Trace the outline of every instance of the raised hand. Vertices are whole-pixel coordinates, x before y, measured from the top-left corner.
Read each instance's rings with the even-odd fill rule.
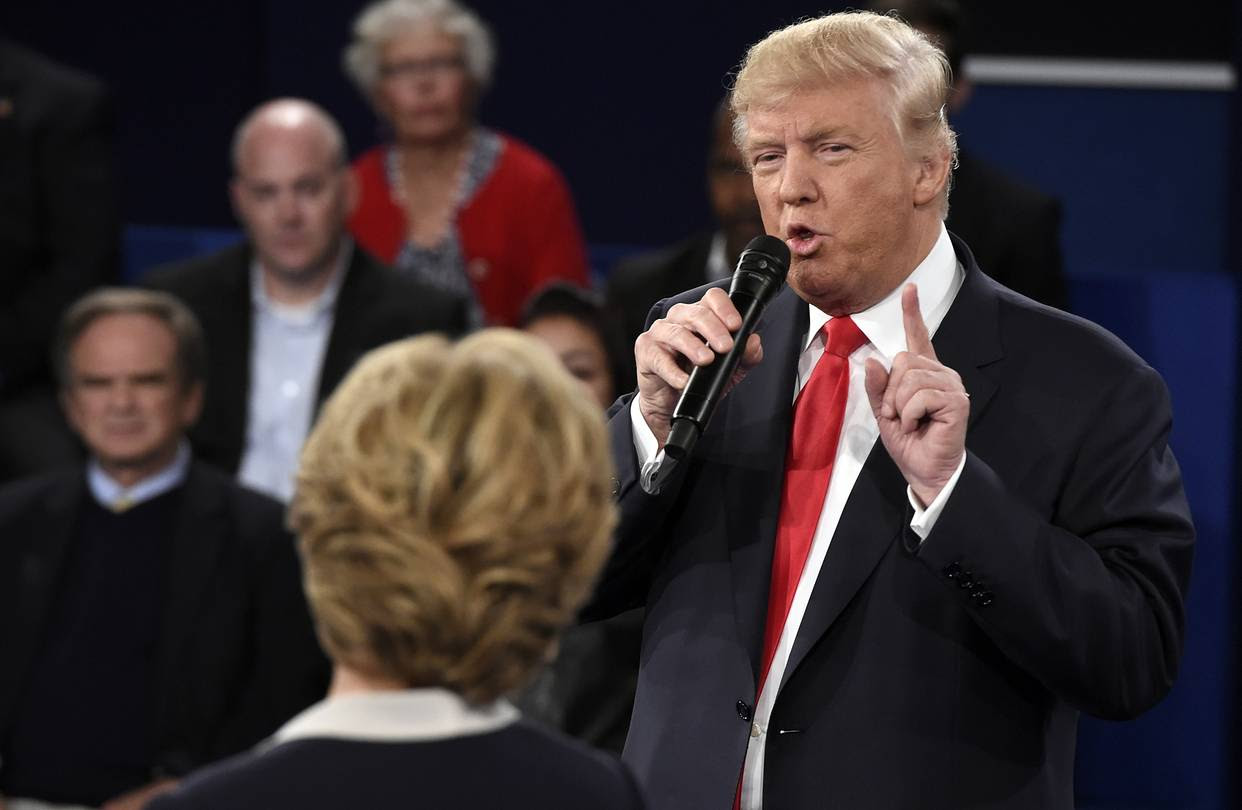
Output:
[[[717,354],[729,351],[733,344],[732,333],[741,328],[742,318],[724,290],[712,287],[696,304],[676,304],[636,340],[635,349],[638,383],[637,401],[640,412],[662,447],[667,437],[674,408],[689,378],[689,368],[711,364]],[[736,385],[763,357],[759,335],[751,334],[730,385]]]
[[[910,283],[902,290],[902,304],[907,350],[897,354],[889,372],[876,359],[868,359],[866,365],[866,388],[871,407],[879,426],[880,438],[917,498],[926,506],[930,504],[953,475],[965,452],[965,437],[969,414],[969,397],[957,372],[939,362],[919,309],[917,287]]]

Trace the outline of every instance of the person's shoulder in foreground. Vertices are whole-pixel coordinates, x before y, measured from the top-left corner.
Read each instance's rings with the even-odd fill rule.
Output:
[[[178,790],[151,803],[147,810],[192,810],[229,807],[233,810],[254,810],[276,808],[365,807],[369,810],[404,809],[415,806],[469,808],[523,807],[557,810],[590,806],[595,810],[639,810],[645,806],[635,780],[618,760],[559,734],[520,720],[497,731],[448,739],[416,742],[357,741],[323,737],[293,740],[256,753],[243,754],[203,770],[184,781]]]

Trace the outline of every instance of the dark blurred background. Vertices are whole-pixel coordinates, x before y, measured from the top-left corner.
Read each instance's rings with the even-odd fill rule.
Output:
[[[964,145],[1063,202],[1062,241],[1073,309],[1117,332],[1164,375],[1173,393],[1176,444],[1200,535],[1182,677],[1170,698],[1137,723],[1111,724],[1083,719],[1077,789],[1081,808],[1242,808],[1239,700],[1239,559],[1234,519],[1237,496],[1238,271],[1242,263],[1237,221],[1242,188],[1238,157],[1239,109],[1235,85],[1242,21],[1234,4],[1215,0],[1181,8],[1067,2],[1003,4],[964,1],[971,19],[966,48],[978,58],[975,97],[956,122]],[[623,4],[474,2],[497,36],[499,59],[494,86],[482,102],[480,121],[529,141],[561,167],[574,192],[598,278],[626,251],[671,242],[709,223],[703,167],[710,115],[746,45],[788,22],[847,4],[810,5],[784,0],[740,4],[638,0]],[[149,261],[170,259],[151,246],[171,226],[228,234],[234,226],[226,195],[228,142],[236,122],[259,101],[283,94],[315,99],[343,121],[354,155],[378,141],[375,119],[340,70],[340,54],[360,0],[311,5],[297,0],[87,3],[0,4],[0,33],[106,81],[115,98],[128,273],[140,273]],[[1150,78],[1054,83],[1030,61],[1018,62],[1018,73],[999,78],[997,57],[1143,61]]]

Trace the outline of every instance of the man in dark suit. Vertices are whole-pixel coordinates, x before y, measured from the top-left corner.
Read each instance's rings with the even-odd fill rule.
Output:
[[[647,314],[655,302],[688,289],[729,276],[744,246],[754,237],[763,233],[763,226],[748,173],[734,142],[732,128],[733,117],[726,97],[717,107],[713,116],[706,174],[708,195],[715,229],[696,234],[675,245],[628,258],[618,263],[608,276],[606,299],[611,310],[620,320],[629,346],[644,329]],[[630,373],[629,386],[634,383]]]
[[[249,236],[244,244],[152,272],[143,283],[175,294],[189,305],[203,325],[211,350],[203,417],[190,436],[199,457],[239,476],[240,481],[286,501],[291,494],[298,453],[319,406],[362,353],[379,345],[426,330],[458,334],[467,328],[468,310],[465,301],[378,264],[348,239],[344,226],[357,196],[340,128],[323,110],[305,101],[285,98],[259,106],[238,128],[233,145],[234,177],[231,190],[235,209]]]
[[[103,85],[94,78],[61,65],[7,40],[0,39],[0,334],[0,480],[9,480],[77,459],[80,454],[55,402],[55,389],[47,360],[55,323],[63,309],[78,296],[115,278],[118,264],[119,228],[113,165],[111,106]]]
[[[242,488],[217,470],[193,460],[183,434],[197,414],[202,398],[203,343],[192,314],[171,296],[155,292],[106,288],[79,301],[65,315],[58,345],[63,404],[70,422],[92,454],[88,464],[13,483],[0,491],[0,647],[5,654],[0,676],[0,796],[61,804],[137,808],[191,769],[252,746],[321,695],[327,684],[327,662],[318,649],[301,589],[297,557],[278,502]]]
[[[732,101],[765,224],[793,252],[787,283],[746,345],[740,373],[694,450],[661,485],[662,446],[687,369],[729,349],[742,320],[719,284],[660,302],[636,347],[639,390],[611,420],[622,514],[615,556],[596,596],[601,611],[645,597],[647,617],[635,710],[625,753],[656,808],[739,806],[744,809],[1071,808],[1077,712],[1116,719],[1134,717],[1161,699],[1175,677],[1182,646],[1185,596],[1194,534],[1175,461],[1167,445],[1171,411],[1158,374],[1103,329],[1013,293],[982,274],[966,246],[942,224],[954,143],[942,109],[949,76],[943,57],[925,38],[894,18],[854,13],[829,15],[778,31],[751,49],[736,82]]]
[[[983,271],[1002,284],[1037,301],[1066,310],[1069,304],[1060,245],[1061,206],[1058,200],[1022,182],[963,148],[958,153],[958,165],[953,174],[952,201],[946,223],[948,229],[965,240]],[[967,31],[965,17],[957,0],[882,0],[870,4],[871,11],[894,11],[944,50],[954,77],[948,101],[951,115],[961,112],[971,98],[973,86],[963,67]]]

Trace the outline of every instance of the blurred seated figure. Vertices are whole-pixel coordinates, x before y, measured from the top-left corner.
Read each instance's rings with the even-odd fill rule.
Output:
[[[591,398],[605,411],[619,394],[634,388],[634,381],[622,378],[622,357],[627,353],[619,344],[616,323],[602,301],[594,292],[567,282],[550,282],[535,292],[526,303],[519,319],[519,328],[546,343],[559,358],[566,369],[583,384]]]
[[[627,735],[636,686],[643,611],[637,608],[611,618],[570,627],[563,636],[557,657],[517,698],[517,704],[526,715],[598,747],[620,754]],[[567,283],[554,282],[538,290],[524,308],[520,323],[523,330],[547,344],[584,388],[584,393],[605,411],[620,392],[634,387],[633,380],[617,385],[620,349],[616,344],[615,329],[606,309],[593,293]]]
[[[95,78],[62,65],[0,37],[0,482],[80,459],[80,451],[57,406],[54,381],[48,358],[58,316],[73,300],[95,286],[115,281],[118,268],[119,237],[110,98],[104,86]]]
[[[203,398],[204,341],[192,313],[168,294],[106,287],[74,303],[62,320],[56,354],[62,399],[69,420],[90,452],[90,462],[10,484],[0,491],[0,696],[0,793],[11,809],[68,805],[135,809],[193,768],[251,747],[323,693],[328,677],[327,662],[318,648],[301,587],[294,542],[283,526],[281,505],[193,459],[183,433],[193,423]]]
[[[731,276],[738,258],[749,241],[765,232],[748,169],[733,139],[733,117],[726,98],[720,101],[713,115],[706,167],[707,190],[713,219],[712,229],[700,232],[675,245],[621,260],[608,274],[606,296],[609,307],[623,319],[625,337],[630,345],[644,331],[648,314],[657,301],[707,283]],[[626,390],[634,387],[632,379]]]
[[[362,360],[330,400],[303,453],[290,519],[301,540],[307,588],[320,639],[336,665],[330,695],[283,727],[266,748],[203,771],[151,805],[152,810],[187,808],[444,808],[635,809],[643,806],[632,778],[616,760],[524,721],[503,696],[522,685],[551,653],[561,631],[589,591],[608,550],[614,514],[607,440],[600,413],[542,345],[514,331],[488,330],[455,344],[428,335],[377,349]]]
[[[233,145],[232,202],[249,238],[242,244],[153,271],[143,283],[181,297],[199,317],[211,348],[203,416],[191,437],[197,455],[238,476],[241,482],[285,501],[291,496],[298,455],[319,407],[360,355],[379,345],[428,330],[458,335],[468,327],[466,299],[403,275],[376,262],[350,240],[344,226],[356,199],[356,186],[347,165],[344,138],[336,122],[320,107],[300,99],[280,99],[259,106],[238,126]]]
[[[969,132],[959,133],[958,165],[953,171],[946,228],[967,242],[982,271],[1007,287],[1050,306],[1066,309],[1069,303],[1060,244],[1061,207],[1058,200],[1018,180],[973,154],[969,148]],[[949,61],[953,79],[949,100],[950,116],[961,111],[971,98],[973,87],[962,66],[966,54],[967,20],[957,0],[875,0],[868,7],[878,13],[893,12],[941,47]]]
[[[360,201],[349,226],[361,245],[384,260],[436,285],[470,295],[478,319],[492,325],[515,325],[523,301],[543,283],[558,278],[586,284],[588,276],[586,251],[568,185],[555,166],[535,150],[510,136],[481,127],[476,121],[477,103],[490,81],[495,56],[489,32],[473,12],[451,0],[382,0],[367,7],[353,23],[353,41],[344,54],[345,69],[384,124],[392,140],[363,154],[353,166],[360,185]]]

